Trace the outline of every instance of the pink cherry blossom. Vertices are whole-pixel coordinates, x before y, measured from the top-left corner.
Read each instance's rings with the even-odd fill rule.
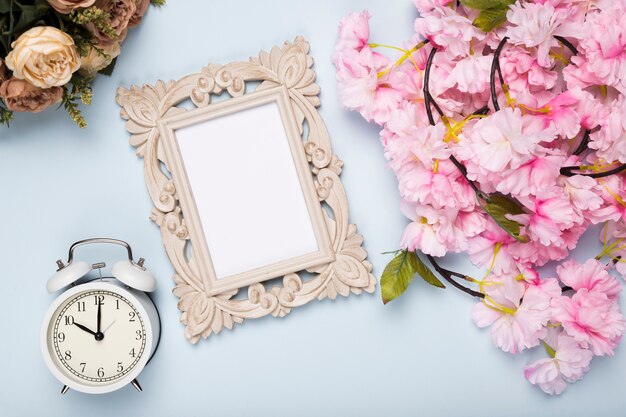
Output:
[[[431,204],[437,208],[451,207],[470,208],[474,206],[476,202],[475,195],[473,191],[454,165],[448,160],[437,160],[437,167],[435,171],[435,161],[432,162],[430,167],[426,167],[422,164],[414,162],[406,164],[399,179],[399,188],[401,196],[405,199],[423,204]]]
[[[538,385],[543,391],[551,395],[559,395],[564,391],[568,383],[572,383],[581,379],[589,369],[590,363],[593,357],[593,353],[589,350],[581,347],[578,341],[559,330],[550,329],[544,341],[546,348],[549,352],[550,358],[540,359],[525,367],[524,372],[525,376],[530,383],[534,385]]]
[[[516,280],[514,276],[505,275],[497,277],[490,278],[489,285],[485,287],[486,299],[474,305],[472,312],[472,317],[476,325],[481,328],[491,326],[491,333],[494,344],[505,352],[516,353],[539,344],[539,339],[545,336],[545,326],[550,318],[550,298],[542,291],[533,286],[526,287],[524,283]]]
[[[470,52],[470,41],[474,39],[479,40],[484,39],[484,33],[472,25],[472,20],[458,14],[448,8],[442,8],[437,15],[430,15],[419,18],[415,21],[415,32],[430,40],[436,45],[443,48],[446,54],[452,57],[467,56]]]
[[[408,224],[401,238],[401,248],[411,251],[419,250],[426,254],[434,256],[443,256],[447,253],[447,248],[443,242],[438,239],[436,230],[447,220],[438,211],[428,206],[422,206],[405,202],[402,206],[402,211],[412,222]]]
[[[625,326],[625,321],[619,309],[619,305],[604,293],[599,291],[590,291],[585,288],[581,288],[571,297],[563,296],[552,300],[552,318],[561,324],[567,334],[579,342],[584,343],[596,355],[612,355],[623,334]]]
[[[531,239],[539,242],[543,245],[558,244],[563,243],[562,232],[573,225],[575,220],[574,211],[571,206],[568,197],[562,192],[546,190],[540,197],[529,197],[519,198],[523,205],[531,212],[527,214],[513,215],[509,215],[509,218],[516,221],[525,226],[525,229]]]
[[[516,265],[516,261],[509,252],[509,244],[513,242],[514,238],[505,231],[492,220],[490,218],[486,223],[484,231],[478,235],[470,239],[470,243],[468,246],[468,253],[472,262],[477,266],[485,268],[489,268],[493,262],[492,272],[497,275],[512,273]]]
[[[550,142],[556,138],[555,133],[549,129],[543,129],[532,116],[523,116],[519,109],[504,108],[489,117],[478,121],[467,135],[461,141],[467,140],[472,151],[481,167],[492,172],[499,172],[508,167],[516,168],[528,161],[540,142]]]
[[[589,259],[582,265],[573,260],[568,260],[557,267],[557,274],[562,282],[576,291],[580,289],[584,288],[590,292],[600,292],[606,295],[610,299],[617,299],[621,291],[621,286],[617,279],[611,276],[606,269],[605,265],[594,259]]]
[[[557,134],[565,138],[573,138],[580,132],[580,124],[581,118],[576,111],[576,107],[583,95],[581,89],[572,89],[558,95],[541,106],[541,109],[547,109],[545,113],[539,113],[534,115],[543,121],[546,128],[550,127],[555,130]]]
[[[450,87],[457,87],[458,91],[471,94],[485,92],[489,87],[488,81],[489,77],[492,58],[488,56],[481,56],[473,54],[466,57],[458,61],[446,79],[447,83]]]
[[[549,356],[525,367],[527,381],[550,394],[559,394],[588,371],[592,355],[613,355],[626,327],[626,322],[619,309],[621,282],[610,274],[611,267],[626,277],[626,171],[603,175],[626,162],[626,0],[518,0],[507,10],[507,21],[487,33],[472,25],[480,11],[450,0],[412,0],[419,12],[411,36],[395,47],[370,41],[369,12],[354,13],[342,20],[333,59],[336,68],[338,93],[341,104],[380,126],[380,140],[388,166],[397,179],[402,211],[409,221],[401,237],[401,248],[438,257],[451,253],[467,252],[482,279],[472,278],[457,270],[450,275],[468,294],[485,296],[472,309],[472,318],[478,327],[489,327],[494,344],[504,352],[517,353],[543,343]],[[589,226],[602,223],[602,252],[594,259],[577,262],[570,255]],[[566,261],[556,267],[557,278],[541,277],[543,264]],[[505,36],[509,38],[501,51],[498,67],[493,53]],[[495,97],[491,97],[491,68],[502,70],[495,72]]]
[[[587,70],[600,80],[599,84],[612,85],[626,95],[626,5],[622,2],[616,0],[605,13],[590,13],[587,17],[585,24],[587,30],[580,42],[580,47],[584,54]]]
[[[385,122],[390,118],[391,112],[396,109],[402,97],[400,93],[379,83],[378,73],[390,64],[388,58],[374,52],[367,46],[358,51],[346,51],[344,55],[338,56],[335,63],[337,70],[337,77],[340,99],[347,108],[357,110],[369,121],[374,121],[379,124]]]
[[[516,196],[525,197],[529,195],[538,195],[541,191],[550,189],[556,186],[560,168],[563,166],[564,158],[557,155],[551,155],[540,154],[527,161],[520,166],[514,169],[507,170],[501,181],[496,184],[496,190],[504,194],[510,194]]]
[[[512,25],[507,28],[506,34],[512,43],[537,48],[537,58],[539,65],[547,68],[551,67],[553,60],[549,57],[550,48],[560,45],[554,36],[573,37],[580,37],[580,27],[570,20],[570,13],[565,9],[556,10],[550,3],[539,4],[535,3],[522,3],[518,0],[510,9],[507,14],[507,19]]]
[[[369,23],[371,16],[367,10],[360,13],[351,13],[344,18],[340,23],[338,29],[338,40],[335,46],[335,51],[332,60],[336,62],[340,55],[347,50],[353,50],[360,51],[368,43],[370,34]]]
[[[615,101],[610,108],[610,112],[607,116],[601,123],[601,128],[596,132],[591,135],[591,139],[590,147],[597,150],[596,155],[601,158],[607,161],[619,161],[626,164],[626,101],[622,96],[619,100]]]
[[[579,175],[575,175],[570,177],[560,176],[558,181],[565,191],[568,194],[573,205],[580,210],[598,210],[602,205],[603,199],[599,194],[597,181],[591,177]]]
[[[538,64],[537,58],[524,48],[515,46],[511,46],[503,49],[500,60],[500,65],[507,84],[512,91],[519,93],[544,89],[550,89],[554,87],[557,81],[558,73],[552,70],[543,67]]]

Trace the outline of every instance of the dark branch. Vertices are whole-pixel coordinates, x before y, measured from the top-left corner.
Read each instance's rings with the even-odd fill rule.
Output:
[[[453,286],[458,289],[474,297],[480,298],[484,298],[484,294],[466,287],[460,284],[453,279],[452,276],[456,276],[462,278],[466,276],[446,269],[440,266],[436,261],[431,255],[427,255],[428,259],[433,266],[436,271],[448,282]]]
[[[555,35],[554,38],[560,42],[560,43],[566,47],[575,55],[579,54],[575,46],[570,42],[568,40],[561,36]]]
[[[584,168],[577,166],[568,166],[560,168],[560,174],[565,176],[572,177],[570,176],[580,175],[589,177],[594,178],[601,178],[616,174],[626,169],[626,164],[622,164],[617,167],[612,169],[608,171],[600,172],[589,173],[573,172],[578,171],[584,170]]]
[[[432,67],[434,57],[437,52],[437,48],[434,46],[429,55],[426,66],[425,70],[423,91],[424,97],[424,101],[429,122],[433,126],[435,125],[435,121],[432,113],[431,104],[434,100],[431,95],[429,91],[429,84],[430,74]]]
[[[509,38],[505,36],[500,42],[496,50],[495,50],[490,73],[490,87],[492,103],[495,111],[501,110],[497,101],[497,96],[495,78],[495,74],[497,69],[500,80],[501,85],[505,84],[503,78],[501,71],[499,61],[500,54],[508,39]]]
[[[573,153],[573,155],[579,155],[586,149],[590,139],[590,130],[585,130],[584,136],[583,137],[580,143],[577,148]]]

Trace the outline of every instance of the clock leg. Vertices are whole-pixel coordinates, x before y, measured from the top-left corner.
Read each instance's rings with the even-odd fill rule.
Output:
[[[61,392],[62,395],[66,394],[66,393],[69,389],[70,388],[66,385],[64,385],[61,391]]]
[[[142,389],[137,379],[133,379],[131,382],[131,384],[138,390],[136,391],[142,392]]]

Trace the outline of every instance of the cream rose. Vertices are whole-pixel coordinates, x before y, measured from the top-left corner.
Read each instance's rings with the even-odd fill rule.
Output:
[[[77,53],[73,39],[62,31],[53,27],[45,26],[39,26],[30,29],[24,33],[11,45],[13,49],[6,57],[6,64],[16,78],[26,80],[33,85],[42,88],[46,88],[64,85],[68,83],[72,75],[80,66],[80,58]]]
[[[68,14],[72,11],[76,9],[83,8],[87,8],[91,6],[95,3],[95,0],[47,0],[50,5],[58,12],[64,14]]]
[[[79,73],[88,77],[92,77],[96,75],[97,72],[107,67],[112,61],[116,57],[121,53],[120,43],[116,42],[109,45],[97,45],[96,47],[101,50],[105,54],[109,56],[107,58],[93,48],[90,48],[88,54],[81,58],[81,66],[79,70]]]

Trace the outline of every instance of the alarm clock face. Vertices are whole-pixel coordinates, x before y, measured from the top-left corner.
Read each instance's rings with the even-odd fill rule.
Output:
[[[126,291],[119,291],[118,287],[109,284],[110,289],[95,287],[81,291],[73,291],[63,296],[48,320],[46,336],[47,358],[61,375],[61,380],[67,380],[67,385],[86,392],[98,392],[100,387],[110,387],[109,391],[127,383],[139,373],[147,361],[151,342],[147,336],[144,309],[134,302],[132,295]]]

